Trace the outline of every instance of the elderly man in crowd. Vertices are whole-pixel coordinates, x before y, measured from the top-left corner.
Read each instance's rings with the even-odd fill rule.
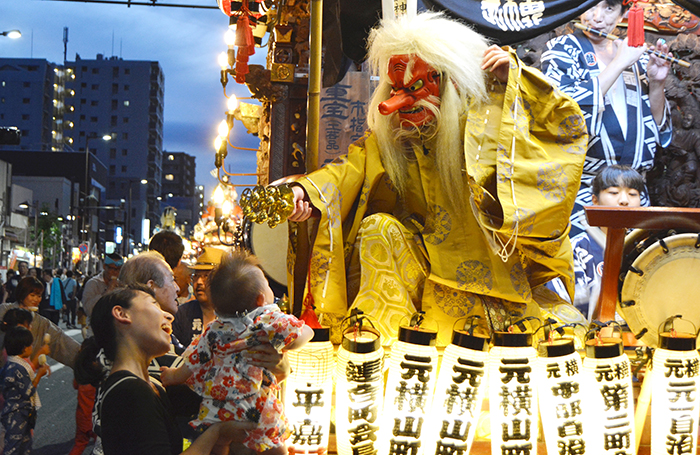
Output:
[[[173,331],[176,337],[186,346],[191,343],[192,339],[201,334],[205,327],[214,320],[216,316],[212,305],[206,292],[206,286],[207,278],[212,269],[220,263],[224,252],[220,249],[213,247],[205,247],[204,252],[198,258],[196,263],[190,268],[193,270],[192,279],[195,299],[181,305],[173,323]]]

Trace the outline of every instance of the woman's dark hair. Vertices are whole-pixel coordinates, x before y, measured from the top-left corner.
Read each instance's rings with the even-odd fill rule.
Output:
[[[20,280],[18,284],[15,292],[16,298],[17,303],[21,304],[24,300],[28,296],[33,293],[37,292],[42,293],[44,292],[44,285],[38,278],[30,276],[26,276]]]
[[[33,319],[33,315],[31,311],[21,308],[10,308],[5,314],[3,318],[2,324],[0,324],[0,328],[3,332],[7,332],[11,329],[19,325],[26,324],[31,324]]]
[[[127,309],[131,307],[133,299],[137,296],[139,292],[144,292],[156,298],[153,290],[145,285],[137,283],[110,292],[102,296],[94,306],[90,319],[90,324],[95,335],[95,339],[100,348],[104,349],[105,356],[110,360],[114,360],[117,348],[116,341],[116,330],[112,313],[112,309],[117,306]]]
[[[89,384],[98,387],[104,378],[109,374],[109,370],[105,368],[98,359],[100,348],[94,336],[86,339],[82,344],[80,350],[75,358],[74,371],[74,378],[77,383],[83,385]]]
[[[644,180],[643,176],[636,170],[626,165],[613,164],[604,168],[597,174],[592,183],[592,193],[598,198],[601,192],[611,187],[624,187],[634,189],[638,191],[640,195],[646,192]]]
[[[30,330],[21,326],[16,326],[8,331],[4,340],[4,346],[8,356],[14,356],[21,355],[25,348],[32,345],[33,341],[33,336]]]

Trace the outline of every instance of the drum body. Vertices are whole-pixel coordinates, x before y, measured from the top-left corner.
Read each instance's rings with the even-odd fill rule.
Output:
[[[669,316],[680,315],[700,327],[700,279],[700,233],[679,233],[673,230],[661,231],[635,230],[625,238],[624,256],[620,276],[621,283],[618,307],[618,311],[623,317],[636,337],[648,346],[656,347],[658,343],[658,328]]]
[[[276,295],[278,290],[286,294],[287,288],[287,274],[288,230],[288,224],[286,221],[271,229],[267,224],[259,224],[244,220],[243,231],[243,239],[245,248],[258,258],[263,269],[270,282],[271,286]]]

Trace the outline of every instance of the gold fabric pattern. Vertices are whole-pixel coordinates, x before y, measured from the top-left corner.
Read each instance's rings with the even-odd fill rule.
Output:
[[[431,244],[436,245],[444,241],[449,234],[452,228],[452,220],[450,215],[446,209],[438,205],[434,206],[429,215],[424,228],[422,232],[424,241]]]
[[[560,202],[563,201],[566,195],[565,190],[568,179],[561,165],[554,163],[544,163],[539,169],[537,175],[537,187],[546,199],[556,202]]]
[[[418,308],[440,327],[438,345],[448,345],[456,318],[473,314],[483,316],[487,329],[503,328],[512,317],[539,316],[539,309],[530,289],[559,276],[573,291],[572,256],[568,238],[569,218],[580,179],[584,156],[568,152],[569,147],[586,147],[587,137],[577,125],[585,125],[580,109],[572,99],[552,89],[540,72],[521,64],[511,50],[511,68],[508,84],[494,84],[488,102],[465,110],[466,124],[464,133],[465,181],[471,200],[463,213],[453,213],[452,194],[446,194],[436,169],[434,150],[426,154],[418,147],[407,167],[408,184],[404,198],[399,199],[384,170],[376,137],[370,133],[351,146],[344,163],[323,168],[299,179],[314,206],[322,209],[311,257],[311,291],[317,304],[316,311],[326,319],[341,320],[352,306],[360,308],[375,320],[386,341],[395,338],[396,324]],[[329,214],[322,201],[323,197],[337,207]],[[510,247],[503,256],[495,239]],[[514,120],[510,107],[517,104],[519,112]],[[548,170],[538,178],[540,169]]]

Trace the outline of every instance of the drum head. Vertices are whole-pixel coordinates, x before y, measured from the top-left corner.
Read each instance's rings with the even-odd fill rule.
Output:
[[[645,249],[638,255],[625,275],[620,295],[619,311],[635,335],[645,332],[640,340],[649,346],[656,347],[658,343],[658,328],[669,316],[680,315],[700,327],[700,307],[696,304],[700,299],[700,250],[696,245],[698,241],[698,233],[687,233],[672,235],[661,239],[665,246],[658,240]]]
[[[258,258],[263,269],[268,278],[281,286],[286,287],[287,283],[287,263],[288,241],[288,224],[286,221],[271,229],[267,224],[250,223],[246,230],[246,247]]]

